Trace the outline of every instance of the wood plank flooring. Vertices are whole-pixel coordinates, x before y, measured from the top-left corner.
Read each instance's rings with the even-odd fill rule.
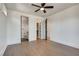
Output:
[[[79,49],[77,49],[64,45],[54,42],[53,42],[49,40],[38,40],[30,42],[26,41],[21,43],[22,44],[17,44],[8,46],[4,54],[4,56],[79,56]]]

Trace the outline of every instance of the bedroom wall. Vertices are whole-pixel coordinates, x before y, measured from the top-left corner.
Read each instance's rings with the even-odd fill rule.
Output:
[[[7,43],[6,38],[6,16],[3,14],[2,9],[3,7],[1,3],[0,5],[0,56],[2,56],[7,46],[6,41]],[[5,10],[4,9],[4,11],[5,11]]]
[[[17,12],[19,11],[8,10],[7,23],[7,44],[9,45],[14,44],[21,43],[21,26],[20,28],[21,24],[21,20],[20,16],[23,16],[21,15],[28,17],[29,17],[29,41],[37,40],[36,39],[36,22],[37,18],[39,18],[41,21],[42,17],[38,17],[39,16],[30,15],[25,13]]]
[[[78,5],[71,7],[60,12],[52,15],[48,17],[48,35],[50,38],[50,40],[60,43],[66,45],[74,47],[79,49],[79,3]]]
[[[45,22],[46,18],[43,18],[41,22],[41,39],[45,39]]]
[[[9,11],[8,10],[7,23],[7,43],[8,45],[13,44],[20,43],[21,42],[20,39],[20,35],[21,37],[20,32],[20,16],[13,12]]]

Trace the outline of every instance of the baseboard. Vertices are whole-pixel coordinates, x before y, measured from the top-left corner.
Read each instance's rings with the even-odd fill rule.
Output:
[[[0,57],[1,55],[2,57],[7,47],[7,45],[6,45],[1,49],[0,53]]]
[[[79,49],[78,47],[76,47],[66,44],[59,42],[51,40],[52,41],[63,45],[71,47],[77,49]]]
[[[12,45],[17,44],[21,44],[21,42],[16,42],[14,43],[9,43],[6,45]]]
[[[21,42],[21,40],[17,41],[11,42],[7,42],[7,46],[8,45],[20,44]]]

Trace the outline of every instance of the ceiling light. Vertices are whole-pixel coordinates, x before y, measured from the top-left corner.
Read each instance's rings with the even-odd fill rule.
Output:
[[[40,10],[44,10],[44,8],[40,8]]]

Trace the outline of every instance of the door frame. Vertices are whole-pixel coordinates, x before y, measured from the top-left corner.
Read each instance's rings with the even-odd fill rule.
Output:
[[[21,37],[20,38],[22,43],[22,17],[28,17],[26,16],[22,16],[24,15],[20,16],[20,30],[21,28],[20,33]],[[29,28],[29,16],[28,18],[28,30]],[[28,42],[29,40],[29,29],[28,31]]]

